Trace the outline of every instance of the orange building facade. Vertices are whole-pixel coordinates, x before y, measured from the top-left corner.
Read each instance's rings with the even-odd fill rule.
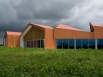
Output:
[[[62,24],[58,26],[55,28],[54,29],[54,37],[56,40],[56,48],[63,49],[77,49],[82,48],[89,49],[87,48],[98,49],[102,49],[103,47],[103,27],[95,24],[91,24],[90,22],[89,26],[90,24],[90,32],[88,32],[78,29],[65,25]]]
[[[29,23],[27,27],[25,29],[21,35],[20,39],[21,47],[30,48],[41,48],[52,49],[56,49],[56,40],[54,38],[54,34],[53,33],[54,29],[52,27],[44,25],[34,24]]]
[[[67,25],[61,24],[54,28],[53,28],[50,26],[29,23],[22,33],[18,36],[18,40],[21,40],[19,41],[16,40],[17,44],[18,43],[17,47],[28,48],[37,48],[54,49],[77,49],[82,48],[89,49],[87,48],[98,49],[102,49],[103,47],[103,26],[98,25],[89,23],[90,28],[90,32],[84,31]],[[14,47],[14,43],[12,44],[13,43],[8,43],[10,47]],[[6,39],[8,35],[9,34],[6,34],[5,39],[6,42]],[[3,44],[6,46],[8,41]],[[10,40],[13,41],[15,40]]]
[[[15,32],[7,31],[4,36],[3,43],[4,46],[7,47],[20,47],[20,38],[21,32]]]
[[[90,32],[88,32],[78,29],[72,27],[67,25],[61,24],[54,28],[53,28],[49,26],[44,25],[34,24],[29,23],[27,27],[26,27],[24,31],[21,35],[20,39],[21,47],[30,48],[39,48],[54,49],[76,49],[83,48],[88,49],[86,48],[98,49],[103,48],[103,27],[98,25],[92,24],[90,22],[89,26],[90,24]]]

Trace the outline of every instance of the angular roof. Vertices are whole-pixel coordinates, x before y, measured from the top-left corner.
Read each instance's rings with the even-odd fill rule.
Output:
[[[90,23],[92,26],[103,27],[103,26],[93,23]]]
[[[43,28],[54,29],[50,26],[38,24],[29,23],[28,25],[30,25],[34,27],[38,27]]]
[[[79,31],[84,31],[79,29],[66,25],[62,24],[59,25],[55,28],[67,29]]]
[[[29,23],[22,33],[21,36],[23,36],[33,27],[39,28],[44,30],[47,29],[54,29],[50,26],[38,24]]]
[[[15,35],[20,36],[21,34],[21,32],[16,32],[6,31],[7,35]]]
[[[93,23],[89,23],[90,28],[91,32],[94,32],[94,27],[102,27],[103,29],[103,26]]]

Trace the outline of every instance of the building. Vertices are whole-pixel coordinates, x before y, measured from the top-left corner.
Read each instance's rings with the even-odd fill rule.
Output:
[[[25,29],[22,33],[20,39],[21,47],[30,48],[43,48],[52,49],[56,49],[56,41],[53,36],[55,35],[53,34],[54,32],[53,33],[54,29],[52,27],[44,25],[35,24],[29,23]]]
[[[90,48],[95,49],[99,49],[103,48],[103,26],[100,26],[95,24],[91,24],[90,22],[89,26],[90,24],[90,32],[88,32],[78,29],[72,27],[67,25],[61,24],[59,25],[55,28],[50,27],[50,26],[35,24],[29,23],[25,29],[22,33],[20,37],[20,43],[21,47],[28,48],[39,48],[54,49],[73,49],[86,48],[84,49]]]
[[[15,32],[7,31],[4,36],[3,43],[4,46],[7,47],[20,47],[20,38],[21,32]]]
[[[54,30],[54,37],[56,40],[56,48],[63,49],[75,49],[82,48],[89,49],[87,48],[98,49],[103,48],[103,27],[95,24],[91,24],[90,22],[89,26],[90,24],[90,32],[88,32],[74,28],[66,25],[60,24],[62,25],[57,26]]]

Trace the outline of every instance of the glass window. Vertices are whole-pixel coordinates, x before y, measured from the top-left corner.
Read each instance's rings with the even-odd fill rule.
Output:
[[[41,48],[44,48],[44,40],[41,40]]]
[[[87,49],[89,45],[88,43],[88,39],[82,39],[81,42],[82,49],[83,48]]]
[[[33,41],[30,41],[31,45],[30,47],[33,48]]]
[[[58,49],[62,49],[63,47],[62,42],[63,40],[62,39],[58,39],[57,41],[56,39],[56,44]]]
[[[98,39],[97,45],[98,43],[97,47],[98,45],[98,49],[102,49],[103,47],[103,39]]]
[[[74,39],[69,39],[69,49],[74,49]]]
[[[28,42],[24,41],[24,48],[27,48],[27,43]]]
[[[37,41],[35,40],[33,41],[34,43],[33,47],[36,48],[37,46]]]
[[[27,48],[30,48],[30,41],[27,41]]]
[[[62,43],[63,45],[63,49],[68,49],[68,40],[66,39],[64,39]]]
[[[81,47],[81,39],[76,39],[76,49],[82,48]]]
[[[95,39],[89,39],[89,48],[95,49]]]
[[[40,44],[40,40],[37,40],[37,48],[41,48]]]

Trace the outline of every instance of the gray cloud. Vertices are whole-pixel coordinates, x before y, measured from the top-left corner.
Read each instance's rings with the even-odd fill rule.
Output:
[[[17,12],[18,15],[20,19],[27,19],[25,18],[29,19],[27,18],[35,19],[33,18],[39,19],[37,18],[42,19],[50,19],[57,20],[64,17],[67,18],[69,14],[66,14],[70,12],[69,11],[68,9],[70,9],[77,3],[79,3],[74,1],[75,0],[44,0],[46,1],[42,0],[37,1],[33,0],[29,1],[30,0],[23,0],[21,3],[16,6]],[[71,3],[73,4],[70,4]]]
[[[91,22],[98,23],[102,25],[103,23],[102,21],[103,17],[103,0],[71,0],[0,0],[0,37],[1,37],[0,41],[1,41],[0,43],[2,43],[2,38],[4,34],[5,31],[22,31],[25,27],[27,24],[27,23],[31,22],[40,24],[44,24],[48,25],[55,26],[62,23],[73,26],[74,27],[79,28],[84,30],[89,31],[89,28],[88,23]]]

